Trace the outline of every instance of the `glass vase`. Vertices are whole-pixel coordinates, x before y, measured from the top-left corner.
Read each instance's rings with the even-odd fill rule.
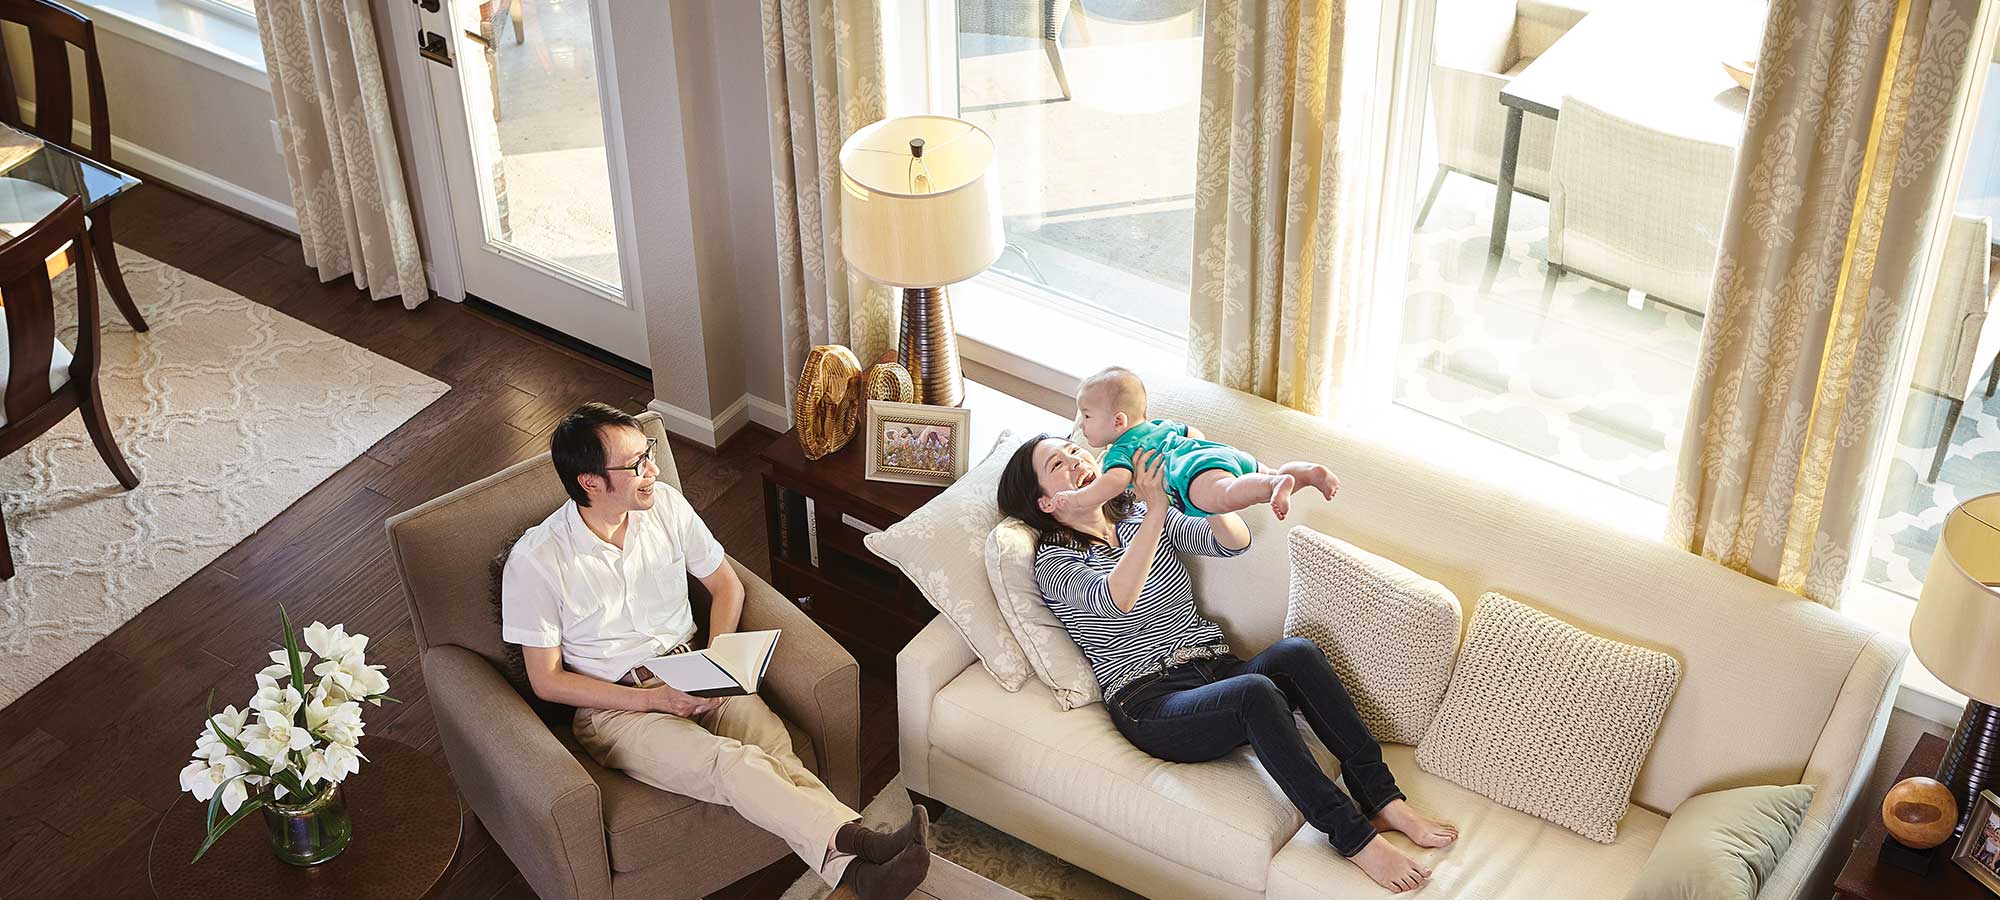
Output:
[[[331,859],[344,850],[351,836],[351,825],[338,784],[331,783],[315,797],[299,805],[270,804],[261,809],[268,830],[273,853],[279,860],[294,866],[313,866]]]

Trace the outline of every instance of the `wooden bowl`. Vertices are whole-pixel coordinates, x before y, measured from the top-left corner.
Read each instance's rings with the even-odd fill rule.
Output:
[[[1722,66],[1734,81],[1747,90],[1751,88],[1757,63],[1753,60],[1747,60],[1740,63],[1722,62]]]
[[[1915,849],[1929,849],[1942,843],[1950,837],[1955,829],[1958,811],[1954,797],[1946,786],[1931,778],[1918,776],[1900,781],[1886,793],[1882,808],[1882,816],[1887,830],[1899,843]]]

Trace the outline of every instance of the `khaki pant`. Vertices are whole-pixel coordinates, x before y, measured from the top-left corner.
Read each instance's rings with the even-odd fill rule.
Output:
[[[647,785],[710,803],[730,806],[748,821],[786,841],[794,853],[831,885],[837,885],[853,856],[828,851],[839,826],[860,819],[857,813],[838,800],[795,754],[785,724],[759,697],[749,695],[726,698],[718,708],[693,720],[664,713],[586,708],[576,710],[573,729],[580,745],[603,766],[620,770]]]

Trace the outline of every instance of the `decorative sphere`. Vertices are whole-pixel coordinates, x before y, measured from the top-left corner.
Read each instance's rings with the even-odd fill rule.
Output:
[[[1958,811],[1955,799],[1946,786],[1932,778],[1918,776],[1906,779],[1896,784],[1886,793],[1882,808],[1882,816],[1888,832],[1903,845],[1917,849],[1929,849],[1942,843],[1951,836],[1955,828]]]

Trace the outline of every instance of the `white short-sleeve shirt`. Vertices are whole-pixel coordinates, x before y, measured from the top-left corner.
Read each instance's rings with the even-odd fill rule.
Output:
[[[622,550],[594,534],[581,519],[576,502],[570,501],[519,537],[510,554],[502,576],[502,639],[532,647],[560,647],[564,663],[575,672],[617,682],[635,666],[692,638],[695,626],[688,596],[687,575],[705,578],[725,563],[725,552],[680,492],[662,482],[652,509],[630,512]]]

